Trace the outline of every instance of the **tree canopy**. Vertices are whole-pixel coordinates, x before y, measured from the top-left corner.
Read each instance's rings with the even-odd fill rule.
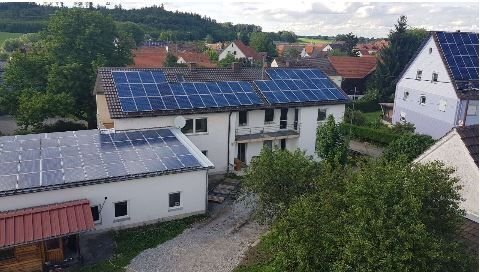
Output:
[[[276,48],[271,37],[269,33],[259,32],[250,33],[249,46],[253,48],[258,52],[267,52],[267,55],[270,57],[276,56]]]
[[[400,74],[418,49],[422,42],[428,34],[424,29],[409,28],[407,22],[407,16],[401,16],[395,26],[395,29],[390,32],[389,37],[390,45],[380,51],[375,73],[370,83],[371,87],[378,90],[380,96],[379,99],[383,102],[389,102],[393,101],[395,90],[396,79]]]
[[[112,18],[98,12],[75,8],[60,11],[50,18],[47,29],[41,33],[41,39],[32,45],[31,49],[24,53],[18,52],[13,54],[4,74],[4,86],[0,91],[0,105],[3,110],[15,116],[18,122],[24,129],[41,126],[42,122],[47,118],[56,116],[69,117],[88,121],[91,128],[96,126],[95,98],[91,93],[94,86],[97,68],[103,66],[123,66],[131,62],[131,49],[134,45],[134,41],[130,35],[117,29]]]
[[[351,33],[337,35],[336,39],[339,41],[343,41],[345,42],[342,48],[342,51],[346,53],[347,55],[352,56],[358,56],[358,51],[353,48],[357,45],[357,44],[359,40],[357,36],[350,32]]]
[[[317,131],[316,140],[316,144],[315,149],[318,156],[326,161],[330,163],[337,164],[345,164],[347,159],[348,146],[348,142],[343,134],[339,124],[336,124],[335,120],[333,115],[329,115],[326,122],[318,126]]]
[[[416,134],[408,133],[403,135],[399,138],[390,143],[384,151],[383,155],[386,159],[390,161],[397,160],[404,160],[409,162],[412,161],[419,156],[431,146],[435,142],[431,136],[425,135]]]

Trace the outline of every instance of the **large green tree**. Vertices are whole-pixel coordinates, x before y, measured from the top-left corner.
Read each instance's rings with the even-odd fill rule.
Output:
[[[403,160],[407,162],[411,162],[412,161],[419,156],[432,145],[435,141],[430,136],[410,133],[406,133],[396,140],[392,141],[383,152],[383,156],[390,161],[399,160]]]
[[[71,117],[88,121],[90,127],[96,127],[96,119],[95,100],[92,92],[96,77],[97,68],[103,66],[123,66],[131,62],[131,48],[135,45],[132,37],[127,33],[118,31],[111,17],[102,15],[98,12],[77,8],[60,10],[50,18],[47,29],[41,34],[42,38],[27,52],[13,54],[10,62],[5,71],[5,85],[0,94],[0,102],[2,109],[15,116],[18,122],[26,129],[40,126],[46,118],[56,116]],[[34,108],[43,110],[43,114],[37,118],[30,119],[32,112],[28,110],[32,105],[27,103],[37,103]],[[64,105],[58,105],[61,100]]]
[[[267,52],[268,57],[272,57],[276,56],[276,48],[271,37],[269,33],[261,32],[255,32],[250,34],[249,45],[249,46],[253,48],[258,52]]]
[[[407,64],[413,56],[424,39],[429,34],[423,29],[413,29],[408,27],[406,16],[401,16],[395,26],[395,29],[390,32],[389,37],[390,45],[380,51],[375,73],[370,84],[372,88],[377,89],[380,95],[379,99],[383,102],[392,102],[394,97],[396,80]]]
[[[343,46],[342,47],[342,51],[346,53],[347,55],[352,56],[358,56],[358,50],[355,50],[354,48],[357,44],[359,39],[358,38],[357,36],[350,32],[351,33],[337,35],[336,39],[339,41],[343,41],[345,42]]]
[[[317,190],[299,197],[297,201],[290,206],[286,214],[274,223],[271,233],[265,238],[270,248],[271,259],[259,271],[417,271],[471,271],[479,267],[475,260],[456,239],[458,227],[463,214],[459,207],[460,197],[457,184],[458,180],[452,177],[453,170],[445,168],[439,163],[432,163],[424,165],[412,164],[406,166],[399,162],[371,161],[356,171],[339,171],[333,168],[329,171],[324,171],[315,181]]]
[[[316,136],[316,144],[315,149],[318,156],[324,160],[330,163],[335,164],[345,164],[347,160],[348,146],[348,141],[341,131],[340,125],[335,122],[333,115],[329,115],[326,122],[318,126]]]

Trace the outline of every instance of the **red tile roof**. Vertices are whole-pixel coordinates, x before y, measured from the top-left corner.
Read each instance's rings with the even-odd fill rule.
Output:
[[[131,67],[154,68],[163,67],[167,54],[165,47],[141,47],[133,51],[134,59],[134,64],[129,66]]]
[[[40,241],[82,232],[95,229],[89,201],[85,199],[61,203],[3,212],[0,212],[0,249],[2,248]]]
[[[179,52],[176,54],[178,58],[182,57],[186,63],[192,62],[198,64],[196,65],[202,67],[211,68],[216,67],[216,65],[210,61],[210,60],[207,55],[206,55],[202,53],[190,52],[186,51],[184,52]]]
[[[338,56],[332,56],[328,58],[331,63],[335,69],[338,73],[340,75],[345,78],[364,78],[375,70],[377,58],[373,57],[360,57]]]
[[[250,47],[245,45],[243,42],[239,40],[235,40],[233,43],[237,46],[244,55],[248,58],[252,58],[255,60],[262,60],[262,55],[258,53],[257,52],[256,50]]]

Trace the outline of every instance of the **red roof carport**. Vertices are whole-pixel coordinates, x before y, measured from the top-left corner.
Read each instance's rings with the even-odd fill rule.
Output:
[[[94,229],[94,224],[89,201],[85,199],[79,200],[15,210],[3,212],[0,212],[0,249],[55,238],[92,230]]]

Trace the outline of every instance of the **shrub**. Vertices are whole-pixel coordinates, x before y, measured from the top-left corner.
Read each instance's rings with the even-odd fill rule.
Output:
[[[384,151],[384,156],[388,161],[401,160],[412,161],[420,155],[427,149],[435,142],[431,137],[427,135],[411,134],[404,134],[399,138],[389,144],[387,148]]]
[[[387,145],[401,136],[387,130],[384,130],[372,128],[353,125],[343,123],[342,129],[345,134],[350,134],[351,138],[362,140],[375,143],[381,145]]]
[[[367,119],[366,118],[361,111],[357,110],[353,110],[350,108],[346,108],[345,112],[344,121],[346,123],[357,125],[362,126],[360,125],[364,125],[367,123]]]
[[[409,133],[413,133],[415,132],[415,128],[414,124],[410,123],[398,123],[398,122],[392,127],[392,131],[396,133],[404,134]]]

